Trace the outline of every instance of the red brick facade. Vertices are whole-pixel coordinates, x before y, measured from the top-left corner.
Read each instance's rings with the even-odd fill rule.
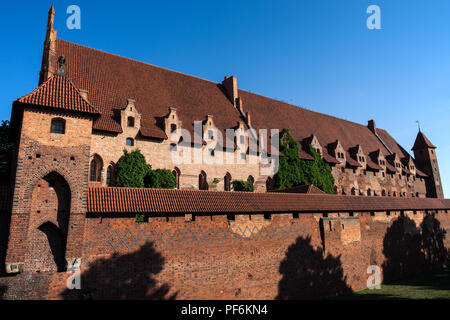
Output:
[[[437,219],[444,230],[450,231],[449,202],[443,198],[434,146],[427,143],[414,150],[417,162],[384,130],[376,128],[373,120],[366,126],[331,117],[239,90],[236,77],[227,78],[220,84],[211,82],[105,53],[57,39],[53,26],[54,8],[50,9],[39,88],[14,102],[11,123],[17,144],[10,220],[8,215],[0,216],[0,230],[9,229],[7,251],[3,234],[0,240],[0,263],[6,263],[6,272],[22,274],[0,282],[8,285],[7,298],[84,298],[271,299],[321,297],[366,287],[368,265],[378,265],[386,274],[398,276],[406,274],[395,269],[395,253],[389,246],[389,239],[400,236],[405,245],[414,244],[423,219]],[[201,120],[203,132],[213,129],[278,129],[289,128],[302,147],[300,157],[310,159],[305,146],[312,145],[332,167],[337,195],[310,194],[304,196],[282,193],[241,194],[226,192],[179,190],[154,191],[96,188],[113,183],[113,170],[124,149],[140,149],[152,167],[175,170],[180,189],[229,190],[229,180],[253,178],[257,192],[266,192],[272,177],[260,174],[261,162],[235,147],[232,153],[233,160],[244,157],[244,163],[200,164],[174,164],[170,155],[172,128],[185,128],[192,133],[192,122]],[[82,290],[66,290],[66,268],[80,267],[82,272]],[[418,248],[412,269],[426,266],[423,248]],[[68,61],[56,76],[57,58],[63,54]],[[136,223],[136,212],[146,214],[144,223]],[[201,141],[199,148],[208,148],[208,141]],[[86,67],[83,77],[73,75]],[[439,199],[418,199],[427,196]]]

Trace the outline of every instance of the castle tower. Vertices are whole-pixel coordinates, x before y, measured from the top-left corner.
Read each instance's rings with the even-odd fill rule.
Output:
[[[429,176],[426,180],[427,197],[442,198],[444,197],[443,192],[440,176],[439,169],[436,152],[435,150],[436,148],[420,130],[419,130],[412,150],[414,154],[417,166]]]
[[[55,10],[52,4],[48,12],[48,17],[46,33],[46,37],[44,43],[44,47],[41,68],[39,76],[39,85],[45,81],[53,74],[56,72],[55,60],[56,56],[56,45],[57,31],[53,27]]]

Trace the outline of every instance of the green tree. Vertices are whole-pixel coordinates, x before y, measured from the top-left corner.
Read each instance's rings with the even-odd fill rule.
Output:
[[[145,184],[145,187],[150,188],[157,188],[174,189],[176,186],[176,179],[174,175],[170,170],[166,169],[158,169],[154,170],[151,170],[147,175],[144,180]]]
[[[323,159],[311,146],[308,146],[308,150],[314,158],[314,161],[301,159],[299,155],[300,147],[298,143],[291,135],[288,129],[284,129],[280,139],[280,151],[285,155],[280,158],[279,165],[279,169],[277,173],[274,177],[274,185],[276,189],[283,189],[298,185],[314,185],[326,193],[334,193],[334,179],[331,173],[331,168]]]
[[[254,191],[254,187],[252,182],[248,179],[247,181],[239,180],[233,180],[232,183],[234,192],[235,191],[241,191],[252,192]]]
[[[13,153],[13,143],[10,142],[9,137],[10,124],[8,120],[2,120],[0,128],[0,181],[6,181],[9,179],[11,166],[11,161]]]
[[[116,170],[116,186],[121,187],[129,187],[142,188],[145,186],[144,179],[151,169],[151,165],[147,165],[145,158],[142,154],[139,149],[129,152],[125,149],[123,154],[117,163]]]

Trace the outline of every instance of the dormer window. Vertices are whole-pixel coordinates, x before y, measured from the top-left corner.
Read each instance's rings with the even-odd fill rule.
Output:
[[[61,118],[55,118],[51,120],[51,133],[61,134],[65,134],[65,120]]]
[[[129,146],[134,146],[134,139],[130,138],[127,138],[126,141],[126,145]]]
[[[177,129],[177,125],[175,124],[171,124],[170,128],[171,126],[171,133],[174,133]]]
[[[127,123],[128,127],[134,127],[135,125],[135,118],[130,116],[129,118],[128,116]]]
[[[365,157],[361,156],[358,157],[358,158],[360,162],[365,162]]]

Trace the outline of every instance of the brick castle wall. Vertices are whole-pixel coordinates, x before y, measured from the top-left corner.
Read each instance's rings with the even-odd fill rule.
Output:
[[[397,239],[394,244],[412,256],[415,240],[403,236],[416,233],[410,224],[420,228],[425,212],[390,212],[372,212],[350,214],[346,213],[329,214],[325,217],[321,214],[309,214],[237,215],[233,217],[228,215],[159,217],[152,217],[143,223],[136,223],[134,216],[119,216],[113,217],[89,215],[85,220],[81,259],[81,290],[66,290],[66,280],[72,272],[26,273],[11,278],[17,288],[8,290],[6,298],[25,297],[33,298],[36,293],[19,280],[26,275],[34,279],[34,290],[49,299],[112,298],[241,299],[312,298],[365,288],[368,277],[367,267],[374,264],[387,271],[395,269],[396,257],[402,259],[401,252],[393,252],[385,240]],[[449,233],[450,218],[448,213],[441,211],[434,216]],[[418,272],[417,266],[423,266],[421,256],[417,255],[416,260],[402,260],[413,271]],[[399,221],[404,221],[402,227],[398,228]],[[446,238],[446,247],[450,245]]]

